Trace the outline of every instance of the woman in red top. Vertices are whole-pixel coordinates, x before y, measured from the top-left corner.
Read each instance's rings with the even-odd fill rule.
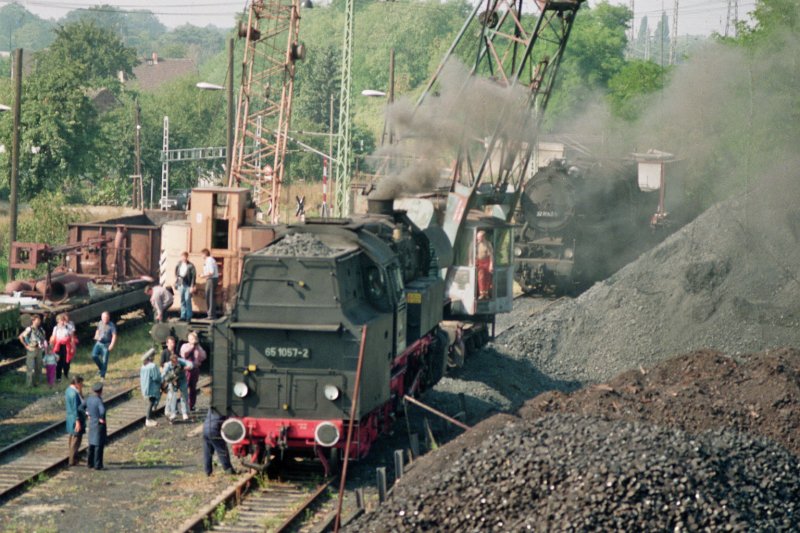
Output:
[[[53,330],[50,340],[53,352],[59,355],[56,371],[56,380],[60,382],[63,374],[63,378],[69,378],[70,363],[74,357],[77,341],[74,324],[70,321],[67,313],[62,313],[57,316],[57,322]]]

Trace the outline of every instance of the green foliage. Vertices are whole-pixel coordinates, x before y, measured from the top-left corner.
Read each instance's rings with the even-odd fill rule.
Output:
[[[18,3],[14,2],[0,7],[0,49],[5,49],[9,51],[21,47],[27,50],[41,50],[50,44],[53,40],[52,31],[53,23],[43,19],[31,13]],[[6,76],[8,71],[3,71]]]
[[[211,26],[203,28],[188,24],[184,24],[161,36],[157,43],[157,49],[162,57],[179,58],[190,58],[199,64],[223,50],[225,46],[225,36],[223,31]]]
[[[591,9],[583,6],[576,19],[548,110],[545,124],[551,124],[574,117],[583,111],[586,104],[594,100],[596,93],[605,94],[608,90],[608,83],[625,65],[624,53],[627,45],[626,30],[631,17],[630,11],[625,7],[611,5],[606,2],[601,2]]]
[[[665,87],[667,69],[649,61],[633,60],[627,62],[609,81],[608,85],[609,91],[608,97],[612,112],[617,116],[629,121],[633,120],[639,117],[646,107],[647,103],[643,96],[654,92]]]
[[[165,27],[153,13],[144,10],[136,11],[124,11],[113,6],[103,5],[84,9],[77,9],[68,13],[62,21],[66,24],[80,22],[91,22],[118,35],[126,45],[135,49],[142,56],[152,51],[153,43],[167,31]]]
[[[118,33],[100,26],[94,20],[81,20],[55,29],[56,38],[46,53],[40,54],[36,71],[57,71],[67,66],[71,68],[73,74],[82,81],[82,87],[105,87],[119,90],[118,72],[123,71],[129,78],[133,73],[133,68],[138,62],[135,50],[125,45]]]
[[[18,240],[25,242],[40,242],[52,245],[59,245],[67,242],[68,232],[67,225],[86,217],[79,211],[67,207],[63,194],[55,192],[44,192],[29,202],[30,212],[20,217],[18,225]]]

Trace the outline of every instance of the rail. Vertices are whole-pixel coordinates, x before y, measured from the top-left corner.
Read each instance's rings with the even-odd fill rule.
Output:
[[[33,434],[25,437],[0,450],[0,503],[7,501],[22,492],[34,481],[44,474],[48,474],[66,465],[68,461],[67,435],[63,433],[60,437],[45,441],[51,434],[66,427],[66,418]],[[108,442],[115,440],[137,425],[143,426],[144,417],[140,402],[132,400],[122,401],[138,387],[130,387],[106,399],[105,402],[109,410]],[[15,458],[8,458],[13,454],[34,446],[42,441],[35,449],[36,453],[25,453]],[[197,387],[208,387],[211,382],[211,378],[202,378]],[[88,448],[88,444],[82,444],[79,453],[83,452]],[[163,411],[163,405],[158,411]]]
[[[205,531],[230,532],[265,530],[277,533],[283,533],[294,529],[305,516],[308,510],[313,508],[327,492],[335,478],[317,482],[307,476],[297,478],[297,472],[290,474],[290,481],[260,481],[257,477],[259,473],[251,472],[244,478],[238,480],[223,491],[215,498],[177,528],[174,533],[181,533]],[[226,510],[225,517],[218,523],[214,523],[214,516],[218,514],[220,506],[224,506]]]

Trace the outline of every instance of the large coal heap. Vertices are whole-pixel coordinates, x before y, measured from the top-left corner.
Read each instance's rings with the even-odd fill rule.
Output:
[[[800,522],[800,467],[796,457],[774,444],[730,431],[714,431],[695,436],[681,431],[648,424],[573,415],[552,415],[533,422],[521,420],[506,422],[502,427],[480,436],[479,444],[465,448],[461,457],[438,472],[424,468],[424,483],[419,475],[403,479],[385,505],[353,524],[351,531],[430,531],[675,530],[796,530]]]
[[[527,360],[540,371],[556,379],[586,382],[603,381],[624,370],[652,364],[674,354],[709,348],[735,355],[784,346],[800,346],[800,282],[795,268],[800,261],[800,218],[790,200],[797,191],[797,184],[764,181],[757,191],[715,205],[695,220],[607,280],[596,284],[578,298],[555,306],[505,336],[496,348],[513,357]]]

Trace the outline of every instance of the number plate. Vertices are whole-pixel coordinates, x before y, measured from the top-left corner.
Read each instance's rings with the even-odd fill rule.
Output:
[[[306,359],[310,358],[310,350],[307,348],[292,347],[272,346],[267,346],[264,350],[264,356],[271,358],[281,358]]]

